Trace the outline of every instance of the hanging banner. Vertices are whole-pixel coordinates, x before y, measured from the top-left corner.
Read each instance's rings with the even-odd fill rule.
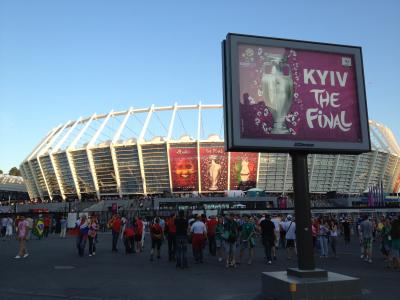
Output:
[[[277,152],[299,150],[312,152],[347,153],[360,153],[370,151],[369,131],[361,52],[361,47],[344,46],[229,34],[224,44],[224,71],[225,89],[224,100],[227,150],[268,150]]]
[[[175,146],[171,146],[169,150],[170,162],[171,175],[173,190],[173,192],[196,191],[198,190],[198,169],[197,154],[197,150],[196,146],[192,147]]]
[[[230,190],[241,190],[245,191],[251,188],[256,187],[257,175],[258,157],[258,153],[244,152],[230,152]]]
[[[201,187],[201,191],[211,191],[209,192],[223,191],[227,190],[228,182],[228,154],[225,152],[223,147],[214,146],[208,147],[203,145],[200,149]]]

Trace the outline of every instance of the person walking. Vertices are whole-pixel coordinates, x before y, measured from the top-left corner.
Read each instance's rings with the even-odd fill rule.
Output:
[[[330,233],[329,240],[331,248],[333,253],[333,257],[335,258],[339,257],[337,255],[337,250],[338,232],[338,225],[336,221],[337,220],[331,220],[330,229]]]
[[[31,235],[33,227],[34,221],[31,216],[29,216],[26,218],[27,224],[27,229],[26,240],[30,240],[31,239]]]
[[[121,230],[121,224],[122,226],[121,220],[118,214],[116,214],[112,216],[112,217],[108,222],[108,227],[111,228],[112,232],[112,252],[118,252],[117,246],[118,242],[119,235]]]
[[[188,267],[187,253],[188,233],[188,222],[184,215],[184,211],[180,210],[178,214],[178,218],[174,219],[174,223],[176,230],[176,267],[179,268],[183,269]]]
[[[97,232],[99,229],[99,225],[96,216],[92,215],[89,219],[88,226],[89,228],[88,232],[89,250],[89,255],[90,257],[96,255],[96,242]]]
[[[234,220],[234,216],[235,215],[231,214],[227,216],[224,224],[224,235],[223,233],[225,249],[226,261],[226,268],[232,267],[236,268],[236,247],[238,235],[238,225],[236,221]]]
[[[50,232],[51,222],[51,218],[48,216],[46,216],[43,221],[44,225],[44,237],[47,238]]]
[[[254,254],[254,249],[255,245],[254,236],[256,232],[255,224],[249,221],[249,217],[250,216],[246,215],[244,217],[244,221],[240,228],[241,228],[239,236],[240,236],[240,251],[238,264],[240,264],[242,260],[243,255],[246,250],[248,251],[248,264],[251,265]]]
[[[25,258],[29,255],[26,248],[26,239],[28,228],[28,222],[24,219],[23,215],[21,218],[20,216],[20,220],[18,223],[17,231],[17,235],[19,242],[19,251],[15,258],[18,259],[22,257]]]
[[[89,225],[87,220],[87,216],[83,214],[80,219],[76,222],[76,227],[78,230],[77,240],[76,242],[79,256],[83,257],[86,245],[87,239],[88,239]]]
[[[128,219],[126,219],[125,224],[123,231],[123,239],[125,247],[125,254],[130,254],[135,252],[134,249],[134,243],[135,229],[134,227],[135,221],[134,217],[132,221],[131,221]]]
[[[7,218],[6,229],[6,235],[5,233],[6,239],[12,240],[11,239],[13,235],[13,231],[14,221],[10,216]]]
[[[209,220],[208,219],[206,223],[207,229],[207,236],[209,247],[209,251],[210,255],[215,256],[216,256],[217,249],[216,242],[216,229],[218,222],[216,218],[216,216],[211,216]]]
[[[345,244],[346,245],[348,245],[350,243],[351,229],[351,225],[348,218],[345,218],[344,222],[342,224],[343,229],[343,233]]]
[[[169,261],[171,261],[175,260],[176,246],[176,233],[175,218],[175,214],[172,214],[168,220],[167,220],[165,228],[165,232],[167,233],[168,247],[168,251]]]
[[[363,254],[364,261],[371,263],[372,263],[372,250],[373,230],[373,225],[371,221],[369,220],[368,216],[365,216],[363,221],[360,224],[360,235],[362,236]]]
[[[207,234],[206,226],[205,225],[201,219],[201,215],[196,216],[196,221],[192,224],[191,228],[192,242],[193,251],[194,255],[195,263],[203,263],[203,244]]]
[[[218,258],[218,262],[222,262],[224,259],[224,237],[223,239],[224,230],[223,217],[221,216],[218,217],[218,222],[215,231],[216,231],[215,235],[216,247],[216,251]]]
[[[271,256],[272,248],[275,243],[276,236],[274,223],[271,221],[269,215],[266,215],[265,219],[261,221],[260,226],[261,235],[265,253],[266,263],[268,264],[272,264],[272,254]]]
[[[329,229],[329,225],[327,221],[326,220],[322,220],[321,224],[319,225],[319,229],[318,234],[320,246],[320,257],[323,258],[327,258],[328,256],[328,241],[330,233]]]
[[[143,236],[144,226],[143,221],[142,221],[140,216],[138,217],[137,218],[135,224],[135,233],[134,237],[135,243],[135,252],[138,253],[142,252],[142,234]]]
[[[154,261],[154,254],[156,251],[157,259],[161,259],[160,251],[161,249],[162,241],[164,238],[163,230],[161,226],[160,225],[160,218],[156,217],[153,224],[151,225],[150,230],[151,240],[151,244],[150,261]]]
[[[285,247],[287,250],[287,259],[290,260],[296,255],[296,223],[292,220],[292,216],[288,215],[285,222],[283,222],[282,227],[282,229],[285,233]]]
[[[63,215],[60,220],[60,238],[66,238],[67,225],[67,221]]]
[[[393,221],[391,225],[391,230],[390,234],[391,238],[391,250],[392,260],[392,265],[394,269],[400,269],[400,216],[399,214],[398,218]]]

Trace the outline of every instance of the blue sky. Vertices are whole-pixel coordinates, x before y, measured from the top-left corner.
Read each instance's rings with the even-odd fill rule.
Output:
[[[182,104],[207,103],[222,103],[221,56],[220,44],[228,32],[363,46],[363,50],[367,95],[370,118],[389,126],[400,139],[398,79],[400,38],[400,1],[233,1],[81,1],[77,0],[53,1],[33,1],[3,0],[0,4],[0,169],[7,171],[13,166],[17,166],[49,130],[63,122],[91,114],[151,105],[170,105],[177,101]]]

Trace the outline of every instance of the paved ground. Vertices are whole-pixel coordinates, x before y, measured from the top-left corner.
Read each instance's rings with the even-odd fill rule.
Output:
[[[28,243],[30,255],[27,259],[14,260],[17,248],[17,241],[0,241],[0,299],[20,300],[31,299],[84,299],[88,300],[101,299],[136,299],[140,300],[153,299],[206,299],[227,300],[262,299],[259,295],[261,285],[260,274],[264,271],[276,271],[296,266],[296,263],[285,259],[284,252],[280,250],[278,260],[271,266],[263,264],[261,247],[257,251],[253,266],[242,265],[235,269],[227,269],[213,257],[207,256],[203,265],[192,265],[189,269],[179,270],[166,260],[166,244],[163,245],[163,258],[159,261],[149,262],[148,244],[144,253],[125,256],[120,243],[120,253],[110,252],[111,241],[109,233],[104,233],[100,235],[97,256],[80,258],[76,252],[73,237],[61,240],[54,236],[42,241],[33,240]],[[364,299],[398,299],[394,289],[400,278],[400,273],[385,269],[380,253],[375,251],[376,257],[371,265],[360,260],[358,243],[354,242],[349,246],[339,245],[339,259],[317,259],[317,266],[327,270],[361,278]]]

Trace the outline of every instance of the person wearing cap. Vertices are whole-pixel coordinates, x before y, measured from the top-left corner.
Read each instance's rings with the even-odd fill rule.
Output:
[[[293,216],[289,215],[286,217],[286,221],[282,224],[282,229],[284,230],[285,234],[285,246],[287,250],[287,259],[291,260],[294,255],[295,255],[296,249],[296,225],[294,221],[293,222],[292,217]]]
[[[201,215],[197,215],[196,220],[192,225],[191,227],[192,241],[193,252],[195,260],[195,263],[203,263],[203,244],[205,239],[207,235],[207,230],[205,225],[202,221],[201,219]]]

